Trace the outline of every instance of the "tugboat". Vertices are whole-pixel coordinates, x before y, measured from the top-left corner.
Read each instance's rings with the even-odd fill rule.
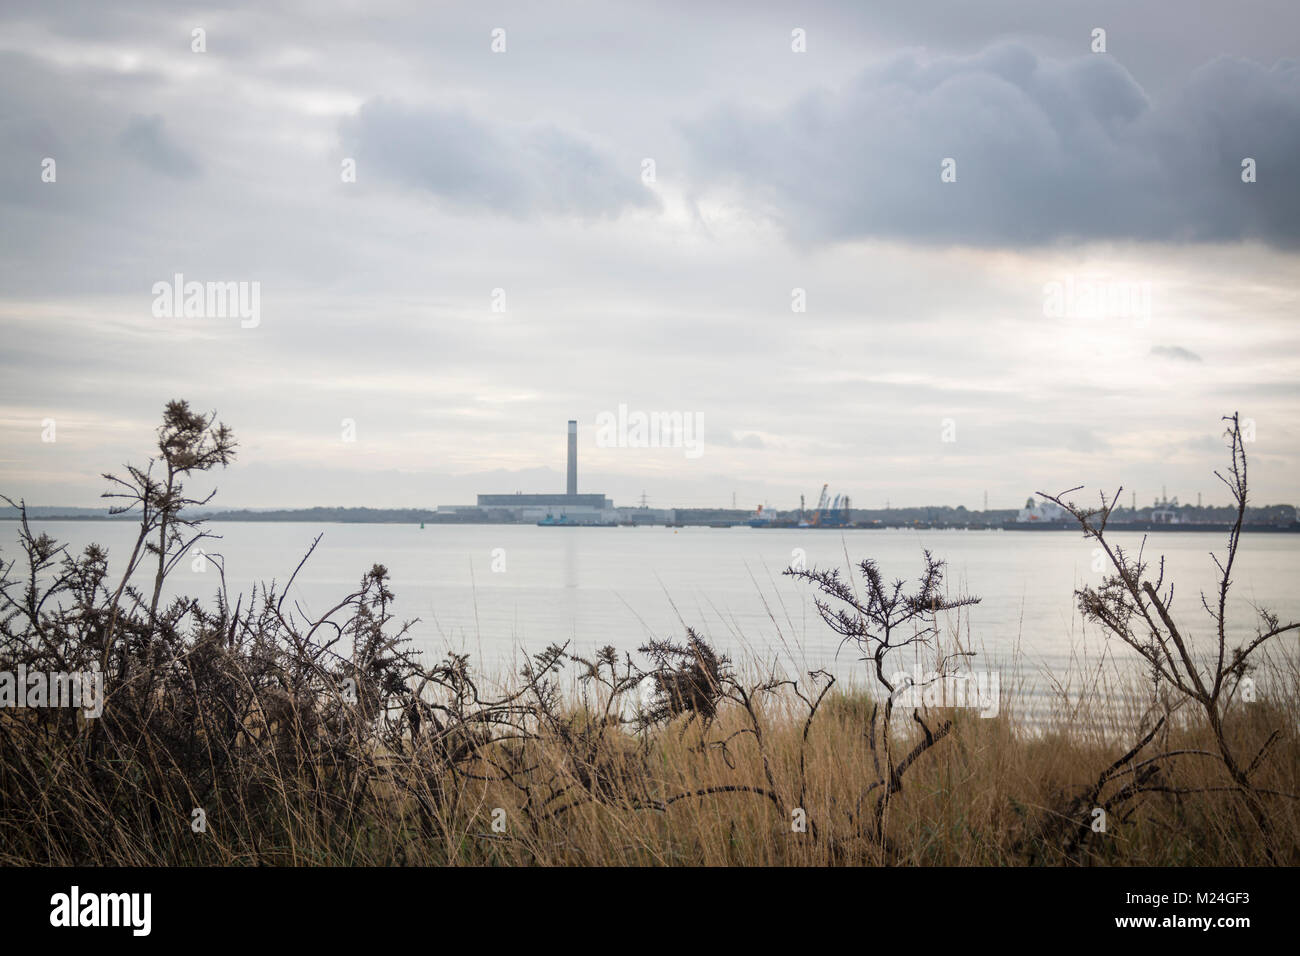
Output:
[[[549,512],[545,517],[537,522],[537,526],[576,526],[577,522],[570,520],[567,515],[560,515],[558,518]]]

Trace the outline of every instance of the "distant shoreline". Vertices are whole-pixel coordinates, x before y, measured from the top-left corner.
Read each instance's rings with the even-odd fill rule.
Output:
[[[793,531],[942,530],[1036,532],[1079,532],[1078,524],[1071,522],[1017,522],[1011,521],[956,523],[915,521],[867,522],[850,525],[753,527],[743,520],[719,522],[716,518],[672,522],[623,522],[619,527],[689,527],[718,529],[747,528],[757,531]],[[354,516],[331,509],[322,509],[325,513],[310,511],[216,513],[203,518],[209,522],[254,523],[294,523],[430,525],[435,526],[501,525],[534,526],[536,522],[457,517],[453,520],[431,513],[409,512],[387,513],[380,509],[357,509],[368,513]],[[1111,522],[1110,529],[1121,532],[1226,533],[1231,525],[1202,523]],[[30,521],[55,521],[134,522],[133,516],[55,514],[27,516]],[[1263,523],[1243,524],[1242,531],[1256,533],[1300,533],[1300,521],[1289,525]],[[576,524],[559,527],[616,527],[612,525]],[[0,521],[18,521],[18,515],[0,515]]]

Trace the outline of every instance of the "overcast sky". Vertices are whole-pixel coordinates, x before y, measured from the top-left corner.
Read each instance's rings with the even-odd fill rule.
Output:
[[[1277,2],[1009,2],[536,4],[388,2],[5,2],[0,13],[0,488],[33,504],[97,505],[102,472],[147,455],[163,404],[174,397],[220,413],[242,444],[217,501],[233,506],[420,506],[472,502],[475,492],[562,492],[566,419],[580,420],[580,490],[663,506],[793,506],[828,482],[860,507],[919,504],[1018,507],[1033,490],[1126,485],[1146,504],[1160,491],[1220,503],[1221,414],[1250,417],[1253,502],[1299,502],[1300,4]],[[620,407],[697,416],[704,452],[598,446],[595,421]],[[185,280],[259,283],[257,327],[232,316],[156,317],[154,283]],[[1077,296],[1091,282],[1112,298],[1091,313]]]

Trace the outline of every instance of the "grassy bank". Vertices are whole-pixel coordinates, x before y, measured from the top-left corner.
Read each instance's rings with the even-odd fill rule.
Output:
[[[274,688],[262,688],[237,731],[224,739],[181,697],[156,696],[157,710],[146,734],[100,746],[86,723],[75,732],[49,726],[44,716],[0,714],[2,740],[0,842],[3,863],[179,864],[742,865],[1214,865],[1300,862],[1300,803],[1284,796],[1270,797],[1272,859],[1248,809],[1222,769],[1213,732],[1196,720],[1175,720],[1139,755],[1122,762],[1146,706],[1138,699],[1097,719],[1077,708],[1034,730],[1016,720],[1016,700],[1008,695],[995,719],[972,710],[925,709],[923,717],[933,728],[952,720],[951,730],[913,764],[883,810],[883,839],[871,821],[882,755],[873,751],[868,730],[881,702],[862,694],[827,693],[809,724],[808,707],[787,688],[752,706],[724,699],[710,722],[680,718],[641,733],[604,718],[603,695],[590,696],[588,709],[564,705],[548,719],[528,693],[517,699],[519,714],[466,721],[455,734],[402,731],[393,739],[317,704],[309,715]],[[1286,701],[1260,700],[1233,713],[1227,729],[1233,744],[1255,754],[1279,727],[1288,729],[1254,783],[1276,794],[1300,792],[1296,674],[1291,670]],[[925,737],[916,725],[890,741],[894,754],[910,754]],[[1157,754],[1158,775],[1141,777]],[[1106,808],[1102,831],[1095,808]]]

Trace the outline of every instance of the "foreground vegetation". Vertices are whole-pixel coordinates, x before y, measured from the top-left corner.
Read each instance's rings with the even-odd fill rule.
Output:
[[[107,692],[101,717],[70,708],[0,709],[0,862],[7,864],[172,864],[1165,865],[1294,864],[1300,861],[1300,672],[1288,647],[1299,629],[1262,611],[1254,640],[1232,648],[1225,616],[1246,494],[1246,461],[1235,419],[1228,420],[1232,467],[1225,478],[1239,515],[1221,560],[1222,587],[1202,601],[1214,638],[1197,643],[1177,616],[1162,566],[1108,544],[1105,527],[1118,492],[1092,510],[1065,503],[1111,561],[1112,575],[1077,595],[1082,615],[1145,666],[1122,689],[1089,681],[1034,726],[1018,719],[1022,687],[1004,679],[995,718],[929,695],[973,663],[946,623],[977,598],[947,594],[941,561],[925,553],[915,585],[890,580],[868,559],[846,577],[837,570],[789,570],[815,593],[822,618],[853,650],[865,689],[845,690],[828,672],[790,673],[724,658],[695,631],[621,655],[610,647],[589,658],[551,646],[501,683],[490,681],[461,656],[423,662],[394,619],[386,569],[375,565],[326,615],[309,620],[285,596],[293,581],[231,598],[223,585],[211,607],[191,598],[162,601],[165,579],[207,532],[187,517],[186,479],[232,462],[236,447],[229,429],[175,401],[167,406],[154,459],[109,480],[122,509],[139,515],[141,529],[119,579],[109,577],[107,553],[94,545],[75,555],[20,521],[22,554],[0,568],[0,671],[100,672]],[[927,671],[914,688],[898,675],[920,660]]]

